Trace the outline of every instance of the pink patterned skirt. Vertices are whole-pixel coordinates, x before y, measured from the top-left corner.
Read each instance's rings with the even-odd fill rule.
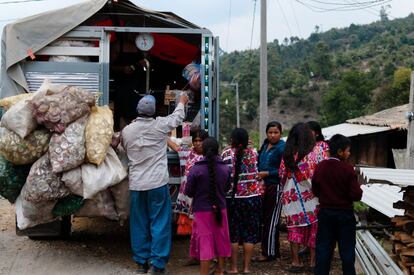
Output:
[[[194,217],[191,241],[190,242],[190,257],[202,260],[210,260],[219,257],[231,257],[231,245],[229,235],[227,213],[225,208],[222,212],[222,220],[220,225],[216,222],[214,213],[209,211],[197,212],[194,213]]]
[[[297,243],[311,248],[315,248],[316,244],[316,239],[318,223],[316,222],[310,225],[304,226],[292,227],[288,227],[288,241],[293,243]]]

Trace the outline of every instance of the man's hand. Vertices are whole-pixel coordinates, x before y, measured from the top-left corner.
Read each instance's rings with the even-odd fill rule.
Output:
[[[183,103],[181,104],[186,105],[189,100],[189,98],[186,92],[181,92],[179,100],[179,103]]]

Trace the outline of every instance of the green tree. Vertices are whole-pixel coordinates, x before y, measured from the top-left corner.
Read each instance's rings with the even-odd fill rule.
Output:
[[[366,113],[366,107],[370,102],[371,91],[374,87],[374,83],[369,79],[365,73],[353,70],[348,72],[342,73],[340,76],[340,80],[330,85],[327,92],[322,99],[322,111],[325,120],[328,125],[331,125],[345,122],[347,119],[363,115]]]

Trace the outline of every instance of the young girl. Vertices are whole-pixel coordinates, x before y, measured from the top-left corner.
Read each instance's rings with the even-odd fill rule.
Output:
[[[204,158],[193,166],[188,174],[185,194],[193,199],[193,205],[192,207],[194,215],[193,229],[190,247],[190,257],[195,258],[200,260],[200,274],[204,275],[209,274],[209,268],[212,259],[218,258],[218,265],[214,274],[224,274],[224,258],[231,256],[231,250],[227,219],[225,194],[229,187],[230,173],[228,166],[224,163],[218,155],[218,143],[214,138],[210,137],[203,141],[203,150]]]
[[[192,139],[192,148],[187,148],[183,146],[179,146],[170,139],[168,141],[168,146],[179,154],[180,160],[180,165],[182,166],[183,174],[181,178],[181,182],[179,192],[174,210],[174,212],[178,213],[179,215],[177,223],[177,235],[190,235],[192,230],[192,222],[193,214],[191,208],[192,200],[187,196],[184,193],[186,186],[187,181],[187,177],[191,168],[195,163],[203,158],[202,151],[202,142],[208,137],[208,133],[205,131],[200,129],[191,133]],[[187,264],[191,263],[193,261],[189,261]]]
[[[285,147],[285,142],[280,139],[282,134],[282,125],[276,121],[271,121],[266,127],[266,133],[267,137],[264,142],[259,151],[258,179],[264,179],[265,189],[262,205],[262,215],[263,228],[261,240],[261,250],[262,255],[255,260],[260,262],[265,261],[270,261],[280,257],[279,246],[279,232],[277,226],[278,225],[281,212],[281,195],[280,180],[278,171]]]
[[[283,189],[282,200],[283,210],[287,220],[288,235],[288,239],[291,245],[292,261],[292,265],[286,270],[297,273],[304,271],[298,255],[299,245],[310,247],[310,267],[313,268],[315,264],[315,249],[317,226],[317,213],[318,201],[311,190],[311,181],[317,162],[317,155],[313,150],[315,143],[314,137],[308,125],[304,123],[299,123],[294,125],[290,132],[287,140],[284,154],[279,172]]]
[[[229,219],[230,236],[232,244],[231,267],[227,272],[229,274],[238,274],[237,265],[239,245],[243,245],[244,254],[243,265],[243,273],[250,273],[250,264],[254,246],[259,240],[260,229],[261,195],[260,191],[261,187],[257,178],[257,154],[253,149],[248,147],[248,142],[249,138],[246,130],[242,128],[237,128],[232,132],[231,139],[231,146],[223,151],[222,155],[223,161],[232,167],[232,186],[227,196],[227,200]]]

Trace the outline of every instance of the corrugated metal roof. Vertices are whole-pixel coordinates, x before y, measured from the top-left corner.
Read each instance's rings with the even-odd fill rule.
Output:
[[[370,168],[360,167],[358,168],[360,179],[365,183],[378,183],[396,185],[403,187],[410,186],[414,186],[414,169],[401,169],[379,168]]]
[[[372,208],[389,217],[393,217],[397,215],[403,215],[404,211],[400,209],[393,209],[393,203],[402,200],[403,193],[399,191],[401,191],[401,187],[384,184],[370,184],[366,185],[362,185],[361,187],[363,190],[363,195],[361,201],[363,202]]]
[[[328,127],[322,129],[322,132],[326,139],[330,139],[333,135],[337,134],[341,134],[348,137],[351,137],[359,135],[363,135],[381,132],[387,131],[392,129],[389,127],[383,127],[366,125],[356,124],[347,123],[344,123],[340,124]]]

